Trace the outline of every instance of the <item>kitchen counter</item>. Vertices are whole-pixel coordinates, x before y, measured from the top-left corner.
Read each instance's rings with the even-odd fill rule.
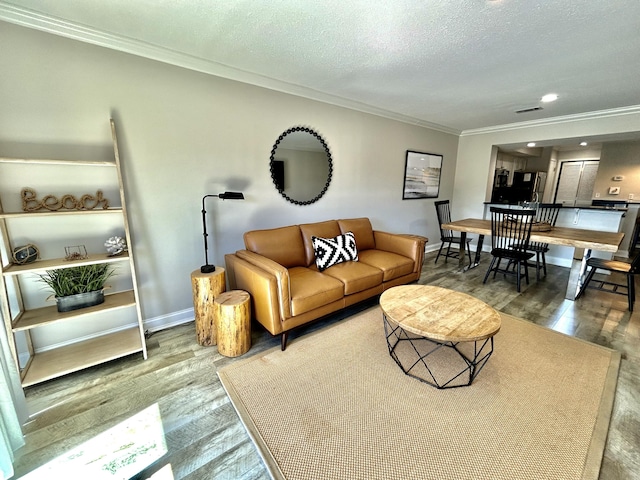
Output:
[[[640,206],[640,202],[628,202],[628,206],[600,206],[596,205],[574,206],[562,206],[561,209],[571,209],[594,210],[608,210],[621,211],[625,212],[629,210],[629,207],[634,206],[632,205]],[[521,207],[521,205],[514,203],[512,204],[506,203],[484,202],[484,205],[498,206],[505,207]]]

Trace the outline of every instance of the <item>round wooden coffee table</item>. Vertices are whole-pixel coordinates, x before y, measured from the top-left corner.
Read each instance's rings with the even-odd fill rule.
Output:
[[[501,322],[499,313],[487,304],[467,294],[439,287],[420,285],[406,285],[391,288],[383,293],[380,298],[386,337],[390,355],[405,373],[438,388],[450,388],[470,385],[484,366],[493,352],[493,336],[500,330]]]

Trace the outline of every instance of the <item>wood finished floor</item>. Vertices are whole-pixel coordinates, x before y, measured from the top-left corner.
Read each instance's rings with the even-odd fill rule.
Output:
[[[265,479],[270,478],[218,380],[216,369],[236,360],[220,356],[215,347],[200,347],[196,342],[194,324],[190,323],[153,334],[148,340],[149,358],[145,361],[135,355],[28,388],[26,393],[29,410],[34,415],[25,428],[26,445],[17,452],[15,464],[17,478],[91,438],[149,406],[158,403],[162,417],[168,450],[164,460],[170,464],[175,479]],[[627,310],[626,297],[592,290],[576,302],[565,301],[564,292],[569,270],[549,265],[547,277],[536,283],[534,274],[529,285],[518,295],[513,279],[499,277],[482,284],[487,258],[479,268],[458,274],[456,260],[434,262],[435,252],[426,256],[420,283],[440,286],[469,293],[501,311],[595,343],[619,350],[623,356],[612,420],[600,476],[602,480],[640,479],[640,305],[632,315]],[[349,315],[374,304],[370,302],[292,333],[289,342],[295,342],[299,337],[340,321]],[[243,358],[278,345],[279,339],[270,337],[260,326],[253,329],[253,348]]]

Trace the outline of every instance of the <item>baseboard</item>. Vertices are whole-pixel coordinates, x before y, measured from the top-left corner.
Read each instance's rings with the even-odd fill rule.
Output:
[[[179,311],[175,312],[142,321],[146,330],[144,331],[154,332],[169,328],[194,321],[195,316],[193,307]]]
[[[436,251],[440,248],[440,244],[435,244],[431,245],[427,244],[425,247],[425,253],[429,253],[435,251]]]

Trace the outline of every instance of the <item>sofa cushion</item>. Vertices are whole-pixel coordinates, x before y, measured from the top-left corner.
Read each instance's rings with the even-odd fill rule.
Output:
[[[324,275],[330,276],[340,281],[344,286],[344,294],[349,295],[363,291],[381,285],[383,281],[383,274],[382,270],[360,262],[344,262],[331,267],[323,272]]]
[[[289,270],[291,305],[291,312],[293,316],[299,315],[341,299],[344,295],[344,287],[343,283],[332,277],[319,272],[315,270],[303,267],[294,267]]]
[[[319,271],[323,271],[328,268],[339,263],[351,261],[358,261],[358,254],[356,246],[355,238],[352,232],[347,233],[331,238],[312,237],[315,255],[316,263]]]
[[[299,266],[307,266],[304,247],[299,226],[287,226],[273,229],[249,231],[244,234],[244,241],[246,249],[259,254],[270,259],[287,268]]]
[[[375,248],[375,241],[372,227],[368,218],[360,218],[356,219],[348,219],[338,220],[338,222],[340,229],[343,234],[350,231],[354,233],[358,250],[366,250]]]
[[[312,238],[313,236],[327,238],[332,238],[342,234],[338,222],[335,220],[330,220],[328,221],[305,224],[299,226],[302,235],[306,258],[306,265],[309,266],[315,263],[315,253]]]
[[[414,269],[414,261],[410,258],[394,253],[378,250],[368,250],[360,252],[359,257],[360,263],[366,264],[376,268],[383,272],[383,281],[385,282],[412,273]]]

